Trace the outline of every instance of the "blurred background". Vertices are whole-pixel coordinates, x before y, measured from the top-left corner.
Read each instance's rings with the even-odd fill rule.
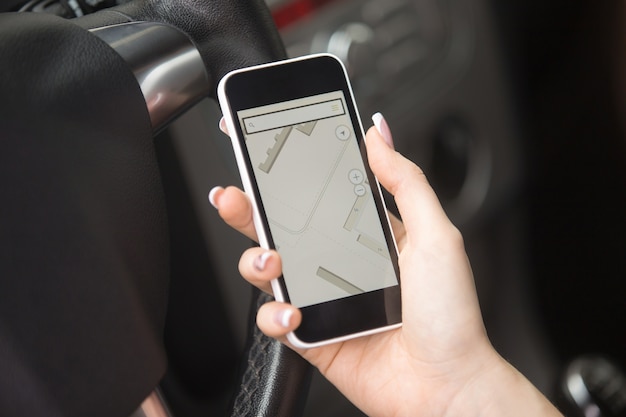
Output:
[[[625,2],[437,0],[311,0],[277,1],[269,2],[290,56],[327,51],[342,57],[348,68],[364,124],[370,126],[369,115],[381,110],[392,128],[397,149],[422,166],[454,222],[462,230],[473,267],[488,334],[498,350],[553,400],[558,396],[557,382],[567,363],[582,354],[602,354],[625,366],[626,358],[626,11]],[[185,312],[196,320],[206,320],[206,346],[197,359],[206,358],[206,348],[215,349],[216,335],[236,348],[220,352],[227,358],[242,345],[249,293],[236,271],[238,256],[250,243],[223,226],[205,197],[214,185],[240,184],[229,140],[216,129],[220,114],[216,104],[207,100],[185,115],[165,134],[162,143],[181,165],[181,184],[171,185],[172,195],[192,200],[198,225],[208,258],[203,260],[218,279],[210,291],[204,273],[185,252],[181,263],[199,273],[196,283],[172,283],[187,294],[177,299],[205,298],[208,291],[219,295],[210,308],[220,305],[227,317],[218,330],[207,311]],[[306,408],[309,416],[361,415],[332,388],[315,375]],[[181,385],[200,389],[197,381],[206,381],[205,393],[217,393],[225,385],[212,386],[201,376],[217,363],[212,359],[203,370],[195,361],[191,369],[171,368]],[[185,331],[180,327],[169,332],[172,346],[181,344]],[[202,247],[189,244],[190,251]]]
[[[552,399],[557,400],[562,390],[558,385],[567,365],[580,355],[597,354],[612,360],[615,365],[626,368],[626,19],[626,1],[457,0],[267,0],[290,56],[329,51],[345,60],[365,127],[374,111],[382,112],[390,124],[397,149],[422,166],[453,221],[462,231],[473,268],[488,333],[497,350]],[[215,102],[207,99],[189,111],[156,139],[161,167],[170,174],[163,178],[171,221],[172,255],[172,280],[165,337],[170,366],[162,387],[176,416],[222,415],[231,396],[245,336],[251,290],[237,274],[238,257],[251,243],[222,224],[206,197],[213,185],[240,184],[230,142],[216,127],[221,114]],[[316,374],[306,406],[306,416],[357,416],[362,415]],[[72,4],[94,9],[111,5],[117,1],[6,1],[1,10],[27,9],[70,16]]]
[[[553,400],[558,394],[557,383],[567,363],[581,354],[603,354],[623,366],[626,361],[626,70],[626,11],[625,2],[437,0],[289,0],[268,2],[290,56],[327,51],[340,56],[348,67],[364,124],[370,126],[369,115],[381,110],[393,130],[396,148],[419,164],[425,171],[454,222],[462,230],[473,267],[488,334],[498,350]],[[221,303],[227,318],[221,329],[212,329],[214,315],[198,310],[192,316],[205,318],[207,345],[214,349],[216,334],[229,335],[235,350],[241,346],[248,305],[247,290],[236,270],[238,255],[249,243],[223,226],[205,197],[213,185],[240,184],[228,139],[216,129],[220,114],[216,104],[207,100],[185,115],[163,136],[162,145],[180,157],[182,183],[170,187],[192,201],[208,258],[204,261],[218,279],[214,290],[219,296],[212,308]],[[313,416],[360,415],[320,378],[315,376],[305,414]],[[199,387],[201,371],[196,361],[191,369],[171,369],[183,385]],[[195,284],[173,283],[190,296],[206,300],[206,273],[202,272]],[[171,330],[172,345],[179,345],[184,335]],[[201,272],[183,253],[184,264]],[[218,392],[220,387],[208,386],[207,392]],[[234,350],[224,349],[225,358]]]

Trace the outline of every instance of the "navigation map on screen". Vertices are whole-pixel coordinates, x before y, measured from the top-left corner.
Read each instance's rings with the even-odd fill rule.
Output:
[[[283,274],[292,305],[302,307],[384,288],[398,284],[365,169],[347,110],[343,92],[338,91],[240,111],[238,115],[274,241],[283,261]]]

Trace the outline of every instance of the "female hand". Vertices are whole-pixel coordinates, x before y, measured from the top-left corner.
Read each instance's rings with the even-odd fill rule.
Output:
[[[461,234],[447,218],[434,192],[420,169],[393,149],[390,130],[381,116],[375,116],[378,128],[371,127],[366,134],[367,149],[370,166],[380,182],[394,197],[403,221],[391,219],[398,247],[402,287],[403,327],[394,330],[308,350],[294,349],[310,362],[349,399],[366,414],[374,416],[517,415],[559,415],[557,411],[518,373],[495,352],[486,335],[475,290],[471,268],[465,252]],[[250,202],[242,191],[234,187],[215,187],[210,194],[210,200],[226,223],[256,241]],[[281,262],[279,253],[256,247],[248,250],[240,257],[239,269],[244,278],[264,291],[271,292],[269,282],[281,275]],[[265,334],[287,343],[285,335],[300,325],[301,315],[297,308],[285,303],[271,302],[261,307],[257,316],[257,324]]]

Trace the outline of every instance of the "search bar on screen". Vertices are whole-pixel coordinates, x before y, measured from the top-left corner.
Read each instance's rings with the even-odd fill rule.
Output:
[[[327,101],[313,104],[265,114],[251,117],[243,118],[244,126],[247,134],[251,134],[273,129],[300,124],[312,121],[341,115],[346,114],[341,99]]]

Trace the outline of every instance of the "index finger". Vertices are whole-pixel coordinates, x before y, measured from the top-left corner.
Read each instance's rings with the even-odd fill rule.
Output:
[[[220,216],[226,224],[253,240],[259,242],[253,221],[252,206],[248,197],[244,192],[235,186],[231,186],[224,188],[217,186],[212,189],[209,194],[209,200],[213,206],[217,209]]]

